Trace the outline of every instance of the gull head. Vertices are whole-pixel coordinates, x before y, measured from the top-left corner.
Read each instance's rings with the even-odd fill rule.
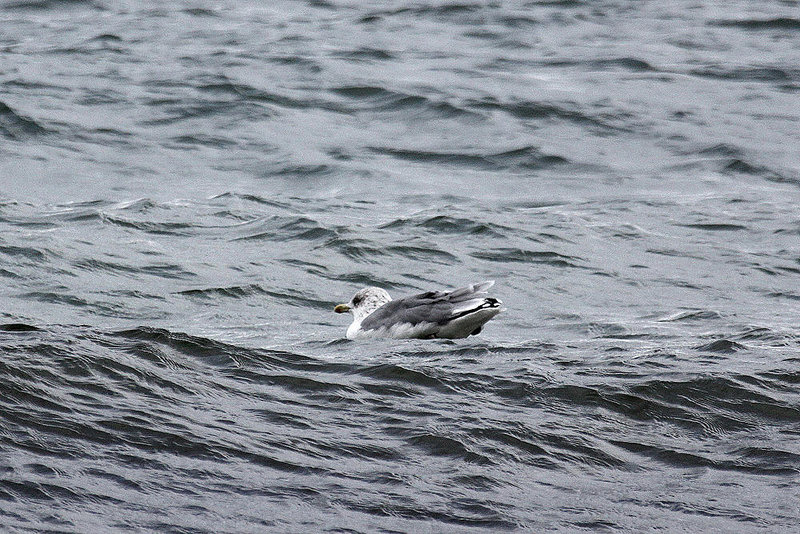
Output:
[[[363,319],[388,302],[392,300],[388,293],[384,289],[376,287],[369,287],[359,290],[348,303],[338,305],[333,309],[337,313],[343,313],[352,311],[355,323],[360,323]]]

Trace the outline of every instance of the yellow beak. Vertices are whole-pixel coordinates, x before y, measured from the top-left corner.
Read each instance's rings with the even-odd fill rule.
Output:
[[[346,304],[339,304],[333,309],[337,313],[344,313],[349,312],[351,308]]]

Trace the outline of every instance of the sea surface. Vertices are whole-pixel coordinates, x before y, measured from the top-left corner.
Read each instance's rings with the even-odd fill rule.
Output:
[[[0,531],[11,533],[290,533],[597,532],[797,533],[800,509],[800,3],[793,0],[670,1],[230,1],[0,0]],[[382,286],[395,297],[492,279],[506,310],[468,340],[345,340],[350,317],[331,312],[363,286]]]

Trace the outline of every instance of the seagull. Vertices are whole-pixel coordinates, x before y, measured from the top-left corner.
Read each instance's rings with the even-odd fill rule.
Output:
[[[431,291],[394,300],[383,288],[369,287],[359,290],[348,303],[337,305],[333,310],[338,313],[353,312],[354,322],[347,328],[346,337],[350,339],[373,337],[408,338],[463,338],[480,333],[484,324],[501,312],[502,301],[488,296],[487,291],[495,281],[486,281],[450,291]]]

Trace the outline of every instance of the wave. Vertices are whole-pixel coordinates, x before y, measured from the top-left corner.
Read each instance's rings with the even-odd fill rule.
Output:
[[[672,368],[619,367],[614,360],[577,361],[562,346],[535,342],[500,346],[480,341],[472,347],[450,342],[393,344],[363,343],[354,354],[352,342],[329,343],[307,342],[286,350],[245,347],[200,336],[147,326],[110,330],[71,326],[7,323],[0,327],[0,350],[8,356],[0,362],[0,415],[15,429],[4,441],[7,455],[27,457],[26,466],[0,481],[0,496],[47,503],[91,503],[102,510],[114,508],[124,516],[133,496],[144,488],[179,486],[199,499],[212,486],[215,498],[303,495],[311,499],[334,495],[341,510],[466,526],[511,529],[518,519],[492,491],[509,486],[505,469],[546,471],[550,480],[589,470],[609,477],[655,471],[659,465],[678,470],[701,468],[712,472],[796,478],[798,455],[772,439],[753,444],[736,438],[791,429],[800,415],[789,394],[800,381],[796,371],[778,366],[754,372],[678,373]],[[418,463],[426,472],[443,463],[442,481],[426,482],[428,494],[438,501],[458,487],[459,503],[448,500],[446,509],[415,496],[421,486],[406,466]],[[92,485],[73,478],[64,462],[77,463]],[[263,478],[292,476],[292,484],[263,486]],[[341,487],[341,479],[359,483],[358,493]],[[739,336],[766,335],[752,328]],[[217,287],[200,296],[217,296]],[[407,496],[386,499],[387,493]]]
[[[95,1],[67,0],[12,0],[3,4],[4,9],[40,11],[57,10],[68,8],[75,8],[79,7],[84,8],[89,7],[95,10],[104,11],[107,9],[100,3]]]
[[[0,331],[7,332],[36,332],[41,330],[41,329],[33,325],[22,323],[5,323],[0,325]]]
[[[593,70],[601,70],[622,69],[634,72],[656,72],[659,70],[643,59],[632,57],[613,57],[615,58],[593,59],[589,60],[569,59],[543,60],[541,64],[548,67],[582,67]]]
[[[507,169],[530,170],[556,167],[570,163],[567,159],[557,155],[545,154],[530,145],[520,148],[496,153],[484,154],[479,154],[467,152],[441,152],[384,147],[368,147],[373,153],[394,157],[393,158],[423,163],[470,167],[487,170],[500,170]]]
[[[692,69],[689,73],[695,76],[745,82],[759,81],[764,82],[796,82],[800,81],[800,69],[796,69],[774,66],[758,66],[734,67],[719,65],[710,65],[705,67]]]
[[[800,179],[785,170],[779,170],[759,161],[759,157],[738,146],[728,143],[719,143],[684,152],[683,155],[688,159],[682,165],[686,167],[704,166],[711,162],[717,172],[731,176],[746,175],[758,176],[777,183],[800,183]],[[696,157],[695,162],[690,159]]]
[[[242,226],[237,229],[237,233],[245,234],[233,240],[253,241],[264,240],[282,242],[287,242],[296,240],[307,241],[336,241],[344,230],[339,228],[327,228],[319,222],[311,218],[303,216],[273,216],[268,218],[259,220]]]
[[[651,4],[571,0],[416,2],[381,6],[314,0],[301,9],[254,9],[251,2],[228,3],[224,9],[173,1],[146,8],[64,0],[11,0],[0,37],[6,67],[0,106],[0,301],[0,438],[4,461],[0,465],[0,525],[20,532],[137,530],[152,531],[312,531],[343,524],[355,531],[530,530],[645,530],[654,524],[680,524],[690,531],[793,530],[798,518],[774,505],[798,477],[798,283],[796,190],[800,177],[791,158],[800,74],[787,53],[798,17],[789,10],[735,15],[659,6],[656,21]],[[506,309],[480,336],[462,340],[346,340],[348,318],[331,312],[359,286],[382,286],[395,297],[492,278]],[[606,32],[602,22],[629,20]]]
[[[469,218],[445,215],[428,216],[427,214],[413,217],[396,219],[388,223],[383,224],[379,228],[388,230],[413,232],[417,230],[421,230],[434,235],[440,235],[444,234],[485,236],[491,238],[504,238],[517,232],[511,227],[494,223],[475,220],[474,218]]]
[[[382,61],[395,59],[395,55],[390,52],[391,51],[376,48],[366,47],[362,47],[352,50],[337,51],[333,54],[335,57],[339,57],[351,60],[365,61],[376,60]]]
[[[800,19],[791,17],[774,17],[776,18],[756,19],[723,19],[710,21],[709,24],[715,26],[738,28],[753,31],[786,30],[796,30],[800,29]]]
[[[582,258],[566,255],[551,251],[538,251],[515,248],[498,248],[496,249],[469,253],[472,257],[493,262],[511,263],[521,263],[544,264],[556,267],[567,268],[577,268],[584,269],[586,267],[577,263],[585,261]]]
[[[0,102],[0,136],[13,140],[21,141],[31,137],[42,135],[49,132],[49,130],[34,120],[16,112],[5,103]]]
[[[624,126],[614,124],[615,117],[613,115],[607,116],[609,120],[600,115],[583,111],[579,104],[567,102],[557,103],[541,101],[521,100],[514,100],[502,101],[492,96],[480,99],[473,99],[468,101],[468,106],[478,110],[502,111],[515,118],[525,120],[557,120],[597,129],[599,131],[611,133],[618,133],[629,129]],[[501,70],[507,70],[504,66]]]
[[[424,116],[444,118],[469,117],[479,117],[480,115],[466,108],[457,105],[448,100],[438,100],[433,97],[391,90],[380,86],[362,85],[340,86],[331,88],[330,92],[336,95],[347,99],[340,110],[350,113],[372,111],[380,113],[393,112],[402,112],[406,117],[410,112],[418,119],[420,112]]]
[[[266,288],[258,284],[250,284],[243,286],[215,287],[188,289],[175,292],[177,295],[213,301],[218,301],[225,298],[240,299],[256,296],[263,296],[270,297],[273,301],[306,308],[311,307],[321,309],[330,310],[334,304],[330,301],[311,298],[306,293],[299,291],[279,291]]]

